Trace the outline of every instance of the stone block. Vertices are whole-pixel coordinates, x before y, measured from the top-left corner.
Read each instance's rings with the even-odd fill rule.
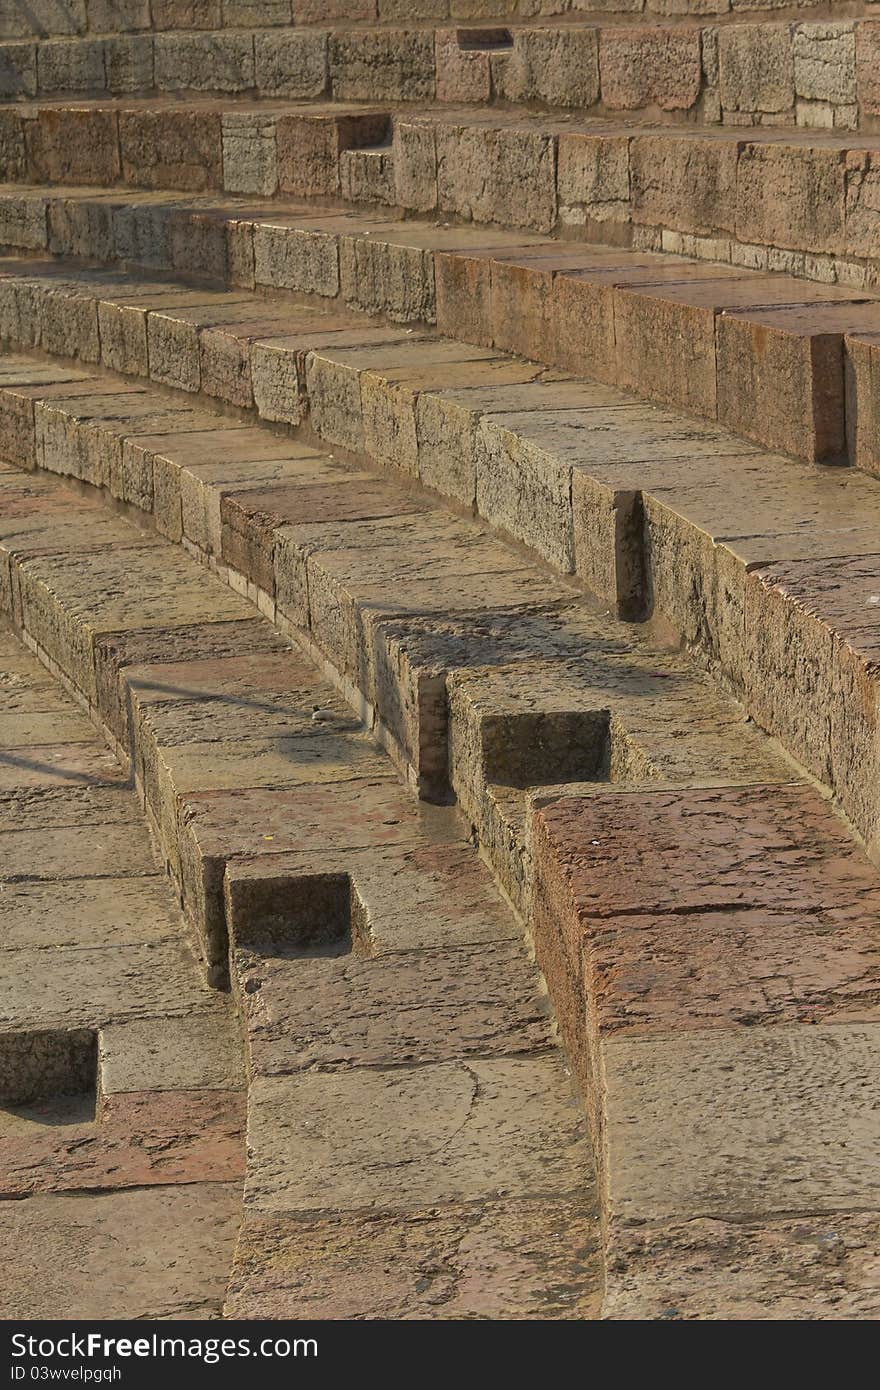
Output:
[[[254,226],[255,283],[262,286],[287,289],[333,297],[339,293],[339,258],[337,240],[333,234],[262,222]]]
[[[718,38],[720,95],[722,111],[757,115],[786,113],[793,110],[795,97],[794,63],[791,31],[788,25],[737,24],[720,27]]]
[[[393,159],[394,203],[405,209],[422,212],[429,211],[437,206],[437,165],[434,127],[431,123],[410,122],[398,115],[394,119],[392,142]]]
[[[116,112],[106,110],[72,110],[44,107],[26,126],[28,157],[34,178],[42,182],[109,185],[118,181],[121,172]]]
[[[632,216],[634,222],[708,236],[733,235],[736,222],[736,181],[740,147],[738,142],[669,134],[665,136],[635,136],[630,145]]]
[[[0,44],[0,97],[7,98],[34,97],[38,90],[37,67],[37,46],[30,44]]]
[[[327,34],[317,31],[296,31],[279,35],[269,33],[255,34],[255,85],[262,95],[298,98],[317,98],[325,92],[328,80]]]
[[[560,225],[565,228],[583,229],[588,238],[593,227],[600,232],[602,240],[625,244],[629,240],[631,215],[630,200],[630,138],[624,135],[579,133],[561,133],[558,140],[557,187]]]
[[[555,137],[522,129],[444,126],[436,128],[438,202],[440,209],[475,222],[491,222],[543,232],[551,230],[556,220],[555,162]]]
[[[702,79],[700,33],[698,29],[646,27],[627,29],[610,27],[601,29],[599,58],[602,102],[611,110],[628,110],[656,107],[664,111],[689,110],[695,105],[700,94]]]
[[[225,191],[235,193],[251,193],[270,198],[278,190],[278,168],[275,125],[274,121],[258,114],[231,111],[222,115],[223,185]]]
[[[758,438],[763,445],[811,461],[832,463],[846,461],[844,333],[861,329],[874,332],[880,325],[880,306],[868,303],[833,305],[753,310],[746,314],[726,313],[718,319],[718,418],[747,437]]]
[[[331,33],[329,44],[329,72],[332,94],[338,100],[385,101],[389,100],[424,101],[434,99],[434,42],[432,33],[398,30],[357,30]]]
[[[842,252],[845,247],[845,190],[846,156],[844,151],[819,147],[813,148],[790,144],[747,144],[742,148],[737,167],[736,199],[737,203],[736,235],[741,242],[762,244],[795,250],[821,250],[826,253]]]
[[[484,50],[469,48],[461,44],[459,31],[452,29],[437,30],[435,41],[436,97],[440,102],[477,104],[490,101],[492,88],[489,53]]]
[[[41,95],[49,95],[70,93],[85,94],[100,94],[106,90],[106,82],[103,42],[88,40],[59,40],[47,40],[40,45],[37,57],[38,88]]]
[[[158,91],[200,91],[238,93],[255,88],[254,49],[252,35],[228,32],[208,34],[158,34],[154,41],[155,84]]]
[[[834,24],[801,24],[794,30],[793,45],[795,93],[798,98],[829,103],[834,106],[854,106],[857,102],[855,28],[852,23]]]
[[[587,109],[599,100],[599,50],[598,29],[562,29],[553,30],[514,29],[512,51],[491,54],[491,68],[494,91],[502,99],[512,103],[539,102],[548,106]]]
[[[151,36],[137,35],[129,36],[110,37],[104,40],[104,51],[107,91],[112,95],[129,93],[138,94],[151,91],[154,85],[153,41]]]
[[[880,20],[872,23],[862,22],[857,26],[855,38],[856,48],[856,68],[857,94],[860,111],[863,116],[880,116]]]
[[[222,119],[219,112],[192,110],[155,111],[131,109],[119,113],[119,130],[124,180],[136,187],[162,189],[179,188],[192,193],[222,188],[223,171],[222,156]]]

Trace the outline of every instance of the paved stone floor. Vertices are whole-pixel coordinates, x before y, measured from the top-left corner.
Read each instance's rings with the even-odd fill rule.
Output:
[[[144,824],[137,800],[96,730],[5,625],[0,628],[0,1207],[0,1316],[7,1318],[214,1318],[221,1312],[240,1216],[244,1159],[244,1087],[241,1044],[230,998],[209,989]],[[76,1034],[83,1039],[85,1066],[74,1067],[62,1041]]]

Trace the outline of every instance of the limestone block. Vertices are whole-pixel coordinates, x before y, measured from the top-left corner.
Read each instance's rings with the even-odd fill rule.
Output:
[[[493,222],[540,231],[550,231],[556,220],[555,166],[555,137],[524,130],[500,128],[438,126],[436,134],[438,202],[441,209],[475,222]]]
[[[737,142],[670,136],[638,136],[631,141],[632,215],[635,222],[672,228],[685,232],[707,235],[734,232],[736,219],[736,178],[740,147]]]
[[[863,22],[858,25],[856,31],[856,68],[858,101],[862,115],[873,116],[880,115],[880,20],[872,23]]]
[[[852,106],[856,104],[855,26],[851,24],[802,24],[795,29],[793,44],[795,91],[799,98],[829,103],[835,106]]]
[[[436,97],[438,101],[456,103],[477,103],[486,102],[490,99],[492,87],[489,53],[484,50],[470,49],[460,43],[458,30],[453,29],[437,30],[435,41]]]
[[[88,10],[88,30],[95,34],[110,35],[150,29],[151,25],[149,0],[84,0]],[[81,26],[77,25],[78,29],[81,33]]]
[[[647,28],[602,28],[599,57],[602,101],[609,109],[626,110],[655,106],[663,110],[687,110],[694,106],[700,93],[702,79],[700,33],[698,29]]]
[[[721,104],[724,112],[767,114],[789,112],[794,108],[795,89],[791,31],[786,25],[739,24],[720,27],[719,32],[719,75]]]
[[[151,0],[154,27],[158,31],[220,29],[222,22],[221,0]]]
[[[292,0],[223,0],[223,28],[250,27],[256,28],[291,25],[294,21]]]
[[[839,150],[773,143],[764,145],[752,144],[743,146],[737,166],[737,238],[742,241],[798,250],[817,247],[830,254],[845,250],[845,153]]]
[[[437,206],[437,165],[434,127],[431,123],[410,122],[398,115],[394,120],[392,141],[393,159],[394,203],[403,208],[422,212],[429,211]]]
[[[45,107],[25,126],[29,162],[36,180],[54,183],[94,183],[105,186],[114,183],[119,179],[120,169],[116,112],[104,110],[69,110]]]
[[[255,85],[263,95],[281,95],[294,98],[312,98],[321,96],[325,91],[328,79],[327,33],[309,30],[276,35],[269,33],[255,35]]]
[[[518,29],[513,32],[512,52],[491,54],[491,67],[494,90],[501,99],[513,102],[541,102],[551,106],[585,109],[595,104],[599,97],[599,50],[598,31],[594,29],[572,30],[539,30]]]
[[[254,227],[255,281],[257,285],[296,290],[334,298],[339,291],[338,249],[336,238],[331,234],[262,222]]]
[[[38,88],[41,94],[70,93],[100,93],[106,89],[106,80],[103,42],[86,40],[59,40],[46,41],[40,45],[37,57]]]
[[[37,47],[32,44],[0,44],[0,97],[6,98],[11,97],[34,96],[38,91],[37,68]]]
[[[119,128],[124,180],[137,187],[162,189],[181,188],[190,193],[222,188],[222,130],[220,113],[211,111],[187,110],[154,111],[133,109],[119,113]]]
[[[558,141],[557,186],[560,224],[565,227],[588,228],[595,224],[601,227],[603,240],[619,239],[622,245],[627,239],[630,220],[630,142],[627,136],[562,133]]]
[[[154,41],[155,84],[158,91],[213,91],[234,93],[251,89],[255,86],[253,38],[250,34],[225,33],[201,34],[157,34]]]
[[[333,97],[343,100],[431,100],[434,94],[434,49],[433,34],[416,31],[395,30],[381,31],[358,30],[350,33],[342,31],[331,34],[329,48],[329,70]]]
[[[242,112],[229,112],[222,115],[223,185],[225,191],[236,193],[251,193],[269,197],[276,193],[278,185],[278,169],[275,122],[260,115]]]
[[[110,93],[139,93],[152,90],[154,83],[153,52],[153,38],[145,35],[109,37],[104,42],[107,89]]]

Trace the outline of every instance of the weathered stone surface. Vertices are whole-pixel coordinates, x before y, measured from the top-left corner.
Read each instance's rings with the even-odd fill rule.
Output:
[[[220,114],[215,112],[172,108],[167,110],[135,109],[119,112],[119,133],[124,179],[132,186],[145,188],[184,188],[188,191],[222,188],[222,131]]]
[[[135,1318],[204,1319],[219,1317],[240,1218],[240,1183],[222,1183],[157,1186],[113,1193],[41,1194],[2,1203],[0,1214],[4,1246],[16,1253],[6,1272],[0,1311],[8,1319],[63,1317],[71,1319]],[[76,1281],[69,1279],[72,1267],[79,1271]]]
[[[233,32],[216,32],[209,35],[159,34],[154,41],[155,84],[159,91],[199,91],[240,92],[254,88],[254,46],[250,34],[238,35]]]
[[[635,222],[678,228],[684,232],[713,236],[734,233],[736,221],[736,176],[740,147],[732,141],[715,141],[687,136],[670,136],[638,136],[630,144],[632,180],[632,215]],[[627,190],[621,192],[624,199],[628,197]]]
[[[274,1317],[313,1316],[325,1319],[578,1318],[597,1315],[599,1266],[592,1224],[580,1202],[521,1200],[410,1212],[405,1223],[394,1217],[371,1214],[347,1218],[299,1219],[294,1233],[287,1222],[269,1217],[249,1216],[242,1229],[226,1307],[227,1316]],[[566,1254],[559,1260],[557,1233],[564,1229]]]
[[[877,1256],[878,1233],[875,1213],[836,1213],[832,1216],[807,1216],[769,1221],[728,1221],[711,1217],[627,1227],[624,1223],[614,1228],[603,1316],[612,1319],[639,1319],[796,1320],[876,1318],[878,1305]]]
[[[316,98],[323,94],[328,82],[327,49],[327,37],[326,33],[303,31],[286,32],[283,36],[259,33],[255,35],[255,84],[263,95],[296,98]]]
[[[720,27],[718,38],[718,46],[721,102],[724,111],[755,114],[789,112],[794,108],[795,86],[795,67],[792,49],[792,35],[787,26],[768,27],[757,24],[738,24]]]
[[[434,95],[433,34],[414,31],[376,31],[362,30],[351,33],[339,32],[330,34],[329,49],[329,73],[333,96],[342,100],[430,100]]]
[[[668,110],[688,109],[695,104],[701,87],[701,58],[699,30],[650,27],[629,29],[602,28],[599,57],[602,102],[612,110],[623,110],[652,107]]]
[[[569,1196],[590,1180],[580,1141],[582,1122],[578,1106],[560,1082],[560,1059],[552,1055],[535,1059],[488,1060],[428,1065],[415,1070],[356,1070],[311,1076],[260,1078],[251,1086],[250,1138],[257,1155],[245,1185],[248,1212],[273,1213],[328,1210],[411,1211],[461,1198],[473,1200],[490,1191],[519,1195]]]
[[[183,927],[166,883],[157,874],[153,877],[64,879],[56,881],[6,882],[0,901],[3,938],[7,950],[31,947],[122,947],[144,943],[176,940]],[[68,809],[67,814],[89,818],[90,807],[87,801],[80,807]],[[132,803],[132,797],[125,791],[125,802]]]
[[[725,424],[754,439],[756,414],[761,420],[760,438],[767,445],[815,462],[839,462],[845,457],[846,445],[844,334],[848,331],[875,330],[880,322],[880,307],[875,300],[862,303],[751,310],[748,314],[726,313],[719,318],[717,348],[718,416]]]
[[[832,1027],[754,1028],[657,1040],[614,1040],[603,1047],[608,1103],[608,1139],[613,1208],[622,1217],[721,1216],[740,1211],[769,1216],[800,1212],[832,1212],[874,1207],[877,1202],[875,1065],[880,1034],[877,1025],[837,1025]],[[699,1135],[699,1161],[689,1137]]]
[[[516,1056],[552,1046],[549,1017],[536,974],[518,942],[511,945],[490,945],[453,950],[392,952],[380,964],[353,954],[335,959],[290,959],[271,948],[236,951],[236,970],[247,1018],[252,1073],[266,1075],[357,1066],[408,1065],[467,1057]]]
[[[49,1103],[37,1103],[0,1115],[0,1153],[3,1159],[3,1177],[0,1186],[4,1197],[24,1196],[28,1193],[150,1186],[167,1183],[231,1182],[241,1177],[243,1165],[244,1098],[232,1091],[164,1091],[156,1093],[138,1092],[103,1097],[97,1121],[50,1126],[40,1119]]]
[[[539,101],[552,106],[588,108],[597,102],[599,94],[599,43],[597,31],[591,29],[554,31],[525,29],[514,31],[513,47],[510,53],[492,55],[491,66],[494,88],[498,96],[510,102]]]
[[[737,209],[736,232],[740,241],[800,249],[807,245],[821,247],[828,254],[844,248],[845,179],[845,157],[841,150],[768,143],[747,145],[741,152],[737,167]]]
[[[244,1089],[244,1077],[238,1029],[225,1000],[216,996],[211,1001],[214,1007],[179,1018],[140,1020],[112,1023],[101,1029],[99,1047],[100,1085],[102,1096],[139,1091],[159,1092],[236,1091]]]

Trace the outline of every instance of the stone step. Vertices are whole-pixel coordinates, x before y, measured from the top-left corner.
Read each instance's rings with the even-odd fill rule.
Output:
[[[244,1111],[241,1042],[229,1000],[207,989],[176,904],[161,874],[135,797],[92,724],[1,621],[0,632],[0,920],[4,947],[0,972],[0,1224],[7,1248],[16,1252],[4,1275],[0,1306],[5,1317],[216,1317],[220,1314],[241,1211]],[[58,1276],[73,1263],[88,1276],[80,1281]]]
[[[563,0],[492,0],[489,8],[480,0],[366,0],[336,0],[330,8],[317,6],[310,0],[34,0],[26,8],[14,7],[0,17],[0,39],[20,39],[83,35],[127,35],[155,31],[207,31],[325,25],[330,21],[381,24],[416,24],[444,19],[456,20],[477,33],[491,33],[495,21],[525,19],[533,23],[564,14],[576,23],[578,16],[613,17],[615,23],[639,22],[636,15],[667,25],[697,17],[704,23],[743,20],[752,23],[763,15],[812,19],[871,16],[877,12],[876,0],[616,0],[582,0],[572,7]]]
[[[796,5],[780,20],[762,14],[735,12],[719,25],[717,16],[630,16],[625,26],[614,16],[571,14],[562,20],[504,24],[505,13],[478,15],[478,26],[429,12],[421,23],[364,27],[346,28],[333,22],[345,16],[320,16],[327,27],[291,26],[288,0],[236,4],[242,18],[251,10],[253,28],[224,24],[205,31],[174,27],[154,34],[146,24],[137,32],[14,40],[0,43],[0,94],[8,99],[205,92],[267,98],[496,103],[591,112],[603,116],[746,126],[786,124],[825,129],[873,128],[880,106],[876,64],[880,43],[876,9],[858,5],[850,18],[833,12],[819,20]]]
[[[661,250],[857,288],[878,284],[876,195],[879,135],[813,132],[789,128],[678,128],[485,110],[472,105],[411,111],[360,103],[131,100],[124,102],[88,102],[0,108],[0,179],[14,183],[86,185],[317,199],[379,207],[455,223],[471,223],[649,251]]]
[[[289,396],[286,409],[271,386],[274,371],[289,393],[290,372],[280,370],[291,309],[277,294],[312,295],[318,311],[340,305],[404,324],[436,327],[449,338],[537,360],[723,424],[762,446],[815,463],[853,462],[867,472],[880,473],[880,439],[876,427],[876,338],[880,328],[880,299],[869,291],[810,285],[793,277],[648,253],[603,250],[503,232],[485,233],[343,214],[317,216],[307,204],[247,205],[129,193],[119,202],[70,188],[56,193],[0,189],[0,237],[17,248],[113,264],[150,261],[144,268],[206,281],[205,294],[192,287],[178,291],[182,329],[172,330],[166,314],[150,313],[154,378],[190,390],[198,385],[195,338],[222,354],[224,327],[243,338],[278,336],[276,349],[256,348],[249,368],[225,342],[226,361],[202,360],[202,389],[239,406],[256,405],[265,418],[298,423],[300,404]],[[389,366],[412,362],[400,333],[362,326],[356,316],[314,323],[332,333],[325,345],[389,344]],[[124,371],[145,370],[147,345],[124,338],[114,354],[103,344],[105,364]],[[20,280],[3,286],[6,293],[22,294],[20,276],[46,272],[46,266],[0,262],[7,276],[16,271]],[[128,286],[145,313],[162,302],[162,286]],[[20,323],[2,330],[20,345],[38,342]],[[222,298],[206,285],[219,280],[235,292]],[[399,463],[414,472],[415,441],[399,440],[414,456]],[[96,341],[77,350],[96,361]],[[273,299],[254,299],[250,291],[271,292]],[[343,342],[338,333],[347,325],[355,335]],[[382,358],[372,354],[373,372],[379,372]],[[170,357],[164,372],[158,354]]]
[[[860,1267],[830,1280],[823,1266],[801,1282],[765,1252],[820,1237],[833,1211],[843,1251],[858,1245],[848,1208],[870,1210],[876,1032],[875,871],[823,799],[688,661],[573,597],[547,605],[547,577],[519,559],[520,604],[501,604],[479,526],[429,505],[389,516],[354,476],[365,502],[310,513],[334,460],[308,459],[287,440],[298,483],[271,489],[301,511],[275,531],[264,478],[232,494],[242,514],[257,519],[251,552],[281,576],[294,546],[307,541],[312,650],[343,651],[331,628],[362,630],[361,662],[381,666],[387,686],[433,664],[448,689],[450,775],[480,847],[531,924],[566,1045],[587,1099],[600,1152],[609,1253],[606,1316],[654,1316],[673,1306],[716,1317],[752,1306],[832,1316],[835,1293],[867,1308],[876,1296]],[[227,1307],[233,1316],[284,1315],[305,1288],[336,1317],[369,1310],[376,1261],[405,1227],[400,1280],[380,1280],[379,1307],[399,1311],[417,1288],[427,1255],[412,1216],[430,1206],[432,1247],[457,1248],[480,1206],[480,1249],[513,1249],[528,1271],[527,1307],[539,1306],[546,1280],[574,1283],[578,1302],[550,1305],[551,1317],[594,1312],[589,1197],[582,1151],[512,919],[450,812],[409,803],[389,776],[365,767],[368,747],[331,687],[264,622],[227,609],[229,589],[117,515],[77,539],[56,538],[58,512],[102,507],[43,474],[6,471],[2,517],[23,490],[31,529],[3,533],[17,622],[129,748],[171,861],[176,841],[184,897],[209,940],[228,930],[234,983],[246,1014],[251,1073],[246,1214]],[[219,449],[197,428],[186,465],[187,429],[165,435],[162,469],[186,492],[208,457],[214,477],[230,435],[241,435],[240,464],[278,436],[215,416]],[[99,436],[138,429],[169,395],[143,391],[90,372],[90,454],[105,455]],[[705,1238],[722,1268],[745,1247],[762,1272],[757,1288],[705,1289],[680,1230],[701,1202],[716,1224]],[[669,1118],[643,1098],[699,1057],[699,1085],[674,1090]],[[447,1139],[447,1118],[468,1105],[467,1076],[482,1098],[473,1119],[483,1137]],[[398,1111],[410,1117],[393,1165],[407,1164],[405,1193],[387,1182],[388,1138]],[[553,1216],[577,1236],[559,1244],[549,1274],[532,1275]],[[239,560],[215,566],[231,585],[260,597],[236,530]],[[48,369],[10,360],[7,376],[35,374],[35,420]],[[45,407],[64,411],[72,371],[62,365]],[[812,1177],[800,1196],[798,1162],[816,1168],[821,1149],[830,1183]],[[319,1117],[303,1165],[300,1112]],[[664,912],[674,951],[658,951],[653,925]],[[461,1285],[442,1315],[475,1314]],[[675,1305],[647,1250],[661,1245]],[[705,1175],[695,1197],[682,1178],[689,1164]],[[327,605],[320,591],[332,574],[344,581]],[[477,559],[483,585],[478,605],[468,584]],[[464,612],[450,586],[456,574],[470,596]],[[289,1253],[295,1237],[302,1276],[291,1281]],[[444,1146],[441,1172],[418,1154]],[[660,1154],[668,1191],[643,1154]],[[712,1162],[704,1161],[698,1135],[712,1132]],[[330,1173],[336,1209],[321,1210]],[[504,1201],[479,1201],[487,1180]],[[236,646],[210,632],[234,626]],[[682,1156],[681,1125],[697,1138]]]
[[[311,628],[322,651],[369,707],[382,739],[425,796],[446,794],[443,654],[430,647],[426,666],[410,660],[410,637],[396,634],[374,580],[400,585],[413,579],[400,548],[401,517],[414,517],[421,550],[445,577],[425,576],[411,592],[418,611],[493,607],[521,615],[526,604],[564,608],[585,587],[627,619],[660,614],[738,696],[755,719],[832,791],[876,854],[878,817],[874,751],[865,731],[873,727],[877,483],[855,471],[821,468],[762,452],[735,436],[585,381],[552,377],[497,353],[375,328],[351,330],[349,319],[290,312],[302,332],[262,341],[252,324],[239,336],[244,305],[225,305],[221,292],[199,291],[195,310],[159,307],[156,283],[50,267],[47,275],[22,262],[21,320],[6,319],[5,336],[80,359],[101,357],[101,342],[147,344],[128,364],[164,385],[187,390],[181,425],[193,432],[174,441],[167,401],[150,397],[128,406],[136,381],[70,396],[70,366],[54,387],[28,364],[11,364],[3,388],[2,446],[9,457],[103,484],[118,498],[155,511],[159,528],[245,573],[250,594],[269,616]],[[205,421],[192,400],[239,402],[265,347],[267,417],[299,425],[306,473],[322,477],[301,496],[302,456],[277,468],[236,456],[236,431],[204,475]],[[432,505],[418,484],[439,492],[552,566],[526,594],[521,560],[482,525],[468,532],[466,580],[446,526],[423,514]],[[336,543],[319,525],[333,519],[362,522],[348,554],[325,562],[318,553]],[[355,476],[343,492],[330,481],[345,463],[389,470],[385,480]],[[277,460],[278,441],[260,427],[242,442]],[[239,481],[263,481],[259,496],[239,496]],[[382,570],[376,570],[377,518],[382,518]],[[341,459],[313,459],[329,446]],[[149,312],[137,296],[146,285]]]
[[[6,533],[6,505],[30,478],[4,465],[2,555],[15,590],[11,608],[20,631],[124,750],[214,979],[227,964],[242,1015],[248,1058],[248,1159],[241,1261],[232,1271],[229,1316],[289,1315],[301,1304],[297,1276],[286,1276],[283,1252],[305,1220],[333,1244],[349,1238],[366,1217],[405,1241],[406,1296],[416,1293],[441,1206],[440,1238],[458,1247],[472,1231],[478,1206],[482,1250],[505,1271],[489,1308],[481,1287],[469,1292],[470,1261],[448,1266],[449,1289],[422,1300],[438,1316],[595,1316],[601,1279],[592,1159],[580,1111],[555,1041],[548,1002],[516,921],[453,812],[419,807],[403,792],[389,765],[317,670],[243,600],[178,549],[114,513],[71,546],[52,526],[62,508],[93,520],[102,504],[46,477],[25,506],[31,530]],[[362,1309],[364,1271],[353,1260],[347,1282],[316,1248],[302,1271],[316,1312],[339,1317]],[[115,1033],[106,1047],[111,1077],[125,1069]],[[391,1293],[383,1288],[369,1306],[375,1316]],[[120,705],[126,713],[126,741],[117,738]],[[549,1241],[562,1222],[569,1239]]]

